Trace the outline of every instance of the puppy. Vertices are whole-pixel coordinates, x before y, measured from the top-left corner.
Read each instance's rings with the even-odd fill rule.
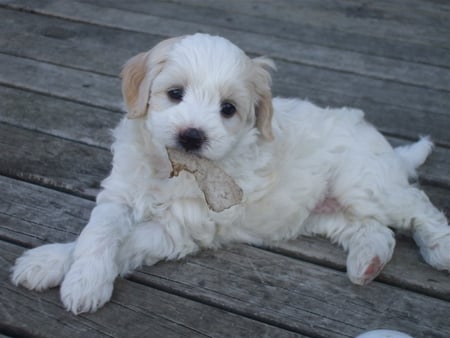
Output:
[[[323,109],[303,100],[272,98],[270,70],[275,67],[271,60],[264,58],[249,58],[242,50],[223,38],[204,34],[196,34],[163,41],[149,51],[135,56],[124,65],[122,87],[127,113],[114,132],[112,173],[105,180],[88,224],[74,243],[45,245],[28,251],[16,261],[12,274],[13,283],[30,289],[41,290],[60,285],[61,299],[67,309],[75,313],[95,311],[111,298],[115,277],[124,275],[142,265],[151,265],[163,259],[177,259],[204,248],[214,248],[233,241],[262,245],[305,235],[322,235],[339,244],[348,252],[347,273],[353,283],[366,284],[376,277],[392,256],[395,242],[391,228],[411,231],[425,260],[437,269],[450,269],[450,228],[444,215],[436,209],[422,191],[408,183],[408,178],[415,175],[415,168],[422,164],[432,149],[431,143],[426,137],[414,144],[393,149],[379,132],[364,120],[363,112],[355,109]],[[166,148],[177,148],[213,161],[234,179],[244,192],[242,202],[222,212],[211,212],[192,174],[182,171],[178,177],[168,178],[171,170]]]

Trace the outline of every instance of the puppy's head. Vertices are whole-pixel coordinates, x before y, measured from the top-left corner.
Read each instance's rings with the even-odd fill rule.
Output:
[[[274,67],[272,60],[261,58],[250,59],[245,53],[226,39],[204,34],[196,34],[188,36],[169,39],[160,43],[148,52],[139,54],[127,62],[122,72],[122,89],[129,118],[145,118],[147,126],[155,140],[168,147],[180,148],[210,159],[220,159],[230,152],[242,136],[253,130],[258,130],[261,138],[272,141],[272,102],[270,86],[271,78],[268,70]]]

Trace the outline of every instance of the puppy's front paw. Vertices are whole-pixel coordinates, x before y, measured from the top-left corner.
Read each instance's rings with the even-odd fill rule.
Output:
[[[63,279],[65,274],[70,267],[72,260],[72,253],[73,243],[65,244],[49,244],[26,251],[22,256],[17,259],[12,271],[11,280],[16,285],[21,285],[31,290],[35,290],[39,291],[60,285]]]
[[[114,279],[109,278],[105,278],[104,269],[96,269],[95,264],[91,264],[86,261],[76,261],[72,266],[70,270],[67,274],[61,286],[61,299],[66,309],[76,314],[87,312],[94,312],[105,304],[111,297],[113,289],[113,285]]]

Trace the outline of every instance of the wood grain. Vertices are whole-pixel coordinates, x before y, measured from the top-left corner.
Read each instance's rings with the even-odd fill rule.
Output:
[[[411,139],[420,134],[431,134],[438,144],[450,145],[450,134],[440,127],[450,123],[448,93],[450,89],[450,72],[447,68],[425,69],[421,70],[422,64],[413,64],[405,70],[397,65],[389,65],[390,59],[372,61],[363,55],[356,58],[343,55],[334,55],[335,51],[319,51],[307,57],[302,64],[283,61],[287,58],[281,54],[278,62],[278,70],[274,75],[274,92],[278,95],[302,97],[312,100],[324,106],[352,106],[362,108],[366,112],[368,119],[376,124],[382,131]],[[124,61],[139,51],[147,49],[162,38],[157,36],[77,23],[70,23],[57,19],[49,21],[48,17],[12,11],[4,10],[0,12],[4,19],[4,36],[0,41],[0,50],[36,60],[40,60],[72,68],[110,75],[115,77]],[[119,81],[101,77],[87,78],[84,73],[77,74],[63,68],[52,67],[46,72],[52,82],[45,85],[35,81],[47,66],[40,63],[23,61],[18,63],[5,58],[4,62],[3,83],[40,92],[49,87],[53,95],[94,104],[96,97],[104,98],[103,103],[105,108],[121,111]],[[372,80],[367,81],[368,73],[351,74],[345,65],[339,65],[339,59],[354,67],[360,59],[366,68],[378,63],[382,66],[378,74],[391,74],[396,80],[403,79],[403,83],[389,81],[376,74]],[[407,84],[410,73],[422,80],[429,77],[431,83],[442,83],[441,90],[433,91],[428,89],[425,95],[422,89]],[[302,48],[280,40],[276,49],[292,51],[309,51],[311,48]],[[242,36],[238,35],[236,42],[248,51],[252,50]],[[314,64],[320,55],[332,56],[320,64]],[[63,75],[71,85],[60,88],[60,82]],[[266,41],[261,38],[253,38],[249,41]],[[106,93],[96,93],[99,89],[107,91]],[[303,59],[298,55],[293,58],[297,60]],[[266,43],[272,48],[275,43]],[[261,54],[268,51],[254,51]],[[404,75],[396,74],[397,69]],[[81,95],[76,95],[75,91],[79,91]],[[30,48],[19,48],[24,45]],[[329,68],[336,65],[335,70]],[[411,80],[411,84],[417,84]]]
[[[0,314],[2,318],[2,327],[7,326],[8,333],[14,336],[19,335],[53,337],[66,335],[70,337],[138,337],[152,336],[157,337],[171,337],[190,336],[207,337],[228,336],[232,337],[247,336],[255,334],[259,336],[301,337],[301,335],[249,319],[203,304],[199,303],[122,279],[116,280],[113,299],[107,306],[94,314],[85,314],[76,316],[63,309],[56,289],[39,293],[15,287],[8,280],[9,271],[15,259],[21,253],[22,248],[0,240],[0,254],[2,258],[0,262]]]
[[[123,113],[99,108],[43,94],[20,89],[2,86],[0,84],[0,122],[10,125],[51,135],[81,143],[109,150],[113,139],[111,131],[118,123],[123,116]]]
[[[446,337],[450,329],[447,317],[449,302],[420,295],[376,282],[367,287],[358,287],[350,284],[343,273],[266,252],[260,249],[244,246],[234,246],[226,250],[204,252],[181,262],[159,264],[151,268],[146,268],[135,277],[142,283],[164,283],[166,290],[174,289],[190,297],[201,299],[213,299],[222,303],[224,307],[252,314],[256,318],[279,321],[293,330],[299,330],[313,336],[337,337],[344,336],[355,336],[360,332],[381,326],[412,333],[417,337]],[[412,309],[421,308],[420,315]],[[300,316],[303,321],[295,321]]]
[[[34,182],[35,183],[71,192],[89,198],[95,197],[99,190],[101,180],[107,176],[110,170],[111,156],[110,152],[102,149],[72,142],[48,135],[0,124],[0,151],[3,155],[0,159],[0,174]]]
[[[296,63],[348,72],[366,76],[401,82],[438,89],[449,90],[450,70],[425,64],[393,59],[355,52],[287,39],[283,36],[277,38],[249,35],[245,26],[241,35],[227,29],[221,29],[216,20],[217,13],[212,13],[216,17],[204,14],[211,21],[209,31],[213,30],[218,34],[228,37],[250,53],[269,55],[274,58]],[[89,52],[97,56],[97,61],[110,48],[105,49],[105,44],[114,44],[114,60],[117,55],[122,55],[124,60],[130,57],[130,50],[136,53],[143,51],[135,49],[139,46],[144,49],[156,44],[160,38],[154,35],[134,33],[135,39],[129,39],[130,32],[115,29],[113,34],[110,28],[68,22],[60,19],[50,20],[39,15],[35,15],[8,10],[1,10],[0,15],[0,27],[3,32],[4,39],[1,47],[6,51],[38,54],[40,58],[55,55],[86,53],[85,48],[75,42],[80,39],[84,44],[90,44]],[[154,9],[163,7],[162,3],[157,3],[127,2],[111,1],[98,3],[94,1],[91,5],[100,5],[103,10],[105,6],[116,8],[123,11],[125,16],[130,9],[136,12],[154,15]],[[183,24],[183,20],[188,16],[192,22],[191,14],[199,18],[202,14],[202,8],[196,8],[186,13],[181,11],[177,5],[164,3],[171,6],[170,13],[180,20],[179,26]],[[105,66],[99,62],[97,70],[104,71]],[[51,46],[52,53],[47,52],[46,45]],[[102,44],[95,43],[95,39],[102,40]],[[26,49],[20,49],[24,45],[30,46]],[[92,65],[97,64],[94,58]],[[184,10],[189,7],[182,6]],[[84,2],[84,6],[90,7]],[[114,34],[114,40],[110,38]]]
[[[183,0],[182,4],[188,4],[198,7],[206,7],[221,10],[248,14],[266,19],[273,19],[286,24],[301,22],[313,27],[324,27],[350,33],[356,31],[367,37],[378,37],[387,40],[401,41],[403,40],[430,45],[447,44],[448,27],[435,24],[445,19],[445,16],[448,12],[448,6],[442,6],[442,11],[436,11],[421,14],[420,19],[411,20],[411,15],[404,13],[409,11],[411,4],[396,7],[367,4],[363,4],[353,1],[353,3],[338,3],[330,1],[324,1],[319,4],[313,0],[299,2],[293,1],[281,1],[274,5],[263,5],[257,0],[242,2],[238,0],[232,0],[225,3],[212,0]],[[179,5],[181,0],[175,0]]]
[[[32,60],[8,55],[4,54],[0,54],[0,84],[21,88],[30,91],[66,99],[71,101],[80,102],[96,107],[112,110],[119,112],[122,111],[122,104],[120,88],[120,80],[116,77],[107,76],[94,73]]]

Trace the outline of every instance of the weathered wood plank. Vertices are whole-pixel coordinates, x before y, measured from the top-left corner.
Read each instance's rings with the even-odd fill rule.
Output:
[[[112,136],[111,129],[115,127],[124,114],[54,97],[15,88],[5,87],[0,85],[0,122],[36,131],[106,149],[110,148],[112,141]]]
[[[158,43],[162,38],[160,36],[128,31],[72,21],[25,12],[0,8],[0,28],[2,32],[0,39],[0,52],[46,62],[58,65],[65,65],[69,67],[117,77],[123,64],[132,56]]]
[[[362,17],[376,17],[376,13],[371,13],[372,10],[379,11],[390,19],[400,16],[402,20],[417,20],[419,25],[433,24],[437,23],[432,21],[445,17],[446,12],[450,12],[449,4],[444,1],[433,1],[414,0],[408,1],[402,0],[398,0],[394,2],[385,0],[378,0],[377,2],[364,4],[357,0],[348,0],[342,3],[331,0],[325,0],[320,2],[304,0],[301,5],[317,10],[346,12],[350,10],[359,10]],[[298,10],[299,4],[296,0],[281,0],[279,3],[286,7],[289,6]]]
[[[345,274],[300,261],[276,255],[246,246],[236,246],[226,250],[205,252],[181,262],[160,264],[137,273],[135,278],[144,283],[164,283],[168,291],[173,287],[191,297],[219,298],[225,308],[231,307],[251,312],[256,317],[279,321],[293,329],[297,328],[310,335],[327,336],[355,336],[362,331],[379,327],[388,327],[412,334],[416,337],[446,337],[450,329],[448,321],[449,303],[375,282],[367,287],[358,287],[350,285]],[[302,317],[309,323],[308,327],[296,319]]]
[[[210,25],[219,34],[239,39],[231,31],[241,30],[244,34],[242,41],[236,40],[245,48],[253,45],[246,36],[249,32],[260,34],[257,48],[254,52],[260,54],[266,54],[282,59],[351,72],[400,81],[410,81],[417,84],[436,86],[441,78],[443,87],[448,89],[448,79],[445,83],[446,75],[440,74],[437,80],[435,70],[441,69],[447,72],[446,68],[435,68],[426,66],[430,59],[440,52],[430,47],[427,54],[434,54],[419,63],[408,63],[408,57],[403,58],[406,49],[411,53],[421,54],[417,47],[408,40],[409,45],[403,46],[402,50],[395,48],[396,54],[392,54],[392,46],[380,48],[390,42],[385,36],[377,39],[376,44],[365,36],[358,35],[355,31],[347,32],[341,38],[337,29],[324,30],[324,25],[315,26],[307,25],[300,20],[286,24],[278,15],[271,19],[251,16],[251,12],[240,13],[228,7],[228,2],[225,7],[219,9],[202,6],[190,6],[185,3],[181,6],[176,3],[156,1],[144,3],[137,0],[125,3],[115,0],[103,1],[99,3],[94,0],[88,0],[91,4],[128,11],[132,10],[136,12],[194,23],[199,22]],[[356,53],[345,50],[357,51],[360,45],[373,48]],[[375,57],[386,49],[391,58]],[[269,11],[274,12],[270,7],[279,6],[278,1],[267,6]],[[424,15],[415,16],[414,24],[416,25]],[[307,7],[313,7],[317,2],[312,1]],[[352,6],[356,9],[360,8],[364,10],[365,6]],[[436,27],[436,17],[430,19]],[[296,41],[295,48],[291,48],[292,41]],[[343,5],[337,2],[339,9],[342,9]],[[229,30],[220,30],[222,26]],[[420,80],[421,75],[427,77]],[[388,75],[385,68],[389,68]],[[261,42],[267,39],[267,43]],[[301,6],[306,7],[302,2]],[[334,48],[325,48],[329,46]]]
[[[95,202],[68,194],[49,189],[36,185],[0,176],[0,219],[0,238],[27,247],[33,247],[51,242],[67,242],[75,240],[88,221],[91,211],[95,205]]]
[[[147,48],[156,42],[154,36],[147,37],[147,41],[141,42],[129,38],[131,32],[116,30],[112,33],[111,29],[97,26],[89,26],[17,11],[7,10],[0,10],[0,27],[4,37],[0,42],[0,47],[4,52],[15,53],[19,51],[23,55],[33,58],[37,57],[41,60],[49,58],[50,54],[67,56],[69,44],[71,57],[74,52],[86,54],[76,40],[80,39],[86,44],[92,41],[92,55],[97,55],[97,59],[109,48],[105,48],[105,44],[114,43],[114,53],[124,55],[122,59],[128,58],[130,54],[125,54],[127,50],[135,50],[138,45]],[[239,35],[234,34],[229,37],[238,39],[235,41],[250,52],[261,54],[267,54],[273,57],[314,66],[349,72],[372,77],[397,81],[438,89],[449,90],[450,69],[380,57],[318,46],[313,44],[305,45],[282,39],[271,39],[267,42],[261,43],[268,38],[262,35],[258,38]],[[152,14],[156,8],[160,9],[163,4],[147,3],[125,3],[115,1],[111,3],[102,2],[102,6],[112,5],[121,10],[133,10],[142,13]],[[254,48],[247,41],[260,41]],[[170,13],[176,13],[188,7],[175,6],[180,9]],[[221,35],[230,36],[229,32],[216,32]],[[180,19],[186,18],[187,13],[180,13]],[[102,40],[103,44],[93,43],[95,39]],[[114,35],[114,42],[107,38]],[[202,14],[197,11],[191,10],[197,15]],[[212,19],[217,16],[205,16]],[[105,67],[100,64],[99,70]],[[163,5],[174,5],[166,3]]]
[[[0,124],[0,151],[2,155],[0,159],[0,174],[23,179],[60,189],[91,198],[98,193],[100,181],[108,175],[110,169],[111,155],[109,151],[63,140],[43,134]]]
[[[412,239],[404,237],[397,237],[397,242],[393,257],[376,280],[389,284],[412,290],[442,299],[450,301],[450,273],[443,271],[439,272],[434,269],[425,263],[421,257],[417,247]],[[343,271],[346,269],[346,256],[343,250],[336,245],[334,245],[327,240],[318,238],[301,237],[298,239],[282,243],[270,248],[271,251],[278,252],[288,256],[331,267]]]
[[[59,337],[66,335],[70,337],[143,337],[147,336],[158,337],[178,337],[182,336],[197,337],[232,337],[256,335],[261,337],[265,336],[300,337],[300,335],[215,308],[122,279],[117,280],[114,293],[113,300],[105,307],[93,314],[86,314],[75,316],[65,311],[62,307],[57,290],[53,290],[40,293],[14,287],[8,280],[9,271],[15,259],[19,256],[23,249],[15,245],[0,241],[0,298],[2,306],[0,308],[0,325],[13,334],[22,336]]]
[[[195,0],[181,1],[166,1],[156,0],[145,6],[140,5],[139,0],[130,0],[130,7],[124,7],[116,0],[106,0],[98,5],[116,8],[130,9],[139,9],[144,12],[150,9],[152,15],[163,17],[180,18],[191,21],[201,21],[221,26],[228,25],[236,29],[242,29],[241,23],[234,20],[238,14],[244,15],[248,18],[263,18],[262,13],[267,24],[269,18],[286,25],[285,17],[278,14],[277,9],[281,8],[299,12],[307,10],[312,10],[318,13],[323,12],[327,13],[331,11],[348,17],[348,20],[358,20],[360,25],[364,25],[364,19],[376,19],[380,17],[386,20],[395,20],[399,23],[406,23],[420,26],[437,26],[442,25],[446,28],[450,27],[445,20],[450,10],[448,3],[440,5],[435,2],[431,5],[426,1],[408,1],[404,2],[380,1],[362,4],[357,0],[351,0],[343,2],[328,0],[318,2],[313,0],[304,0],[300,2],[296,0],[268,1],[248,1],[244,4],[234,1],[225,4],[212,1],[201,1]],[[271,34],[271,28],[267,27],[261,22],[255,25],[265,29],[266,34]],[[195,11],[200,14],[215,17],[216,21],[209,20],[198,15]],[[96,0],[83,0],[94,4]],[[249,6],[256,10],[249,10]],[[437,34],[443,34],[442,30]],[[184,18],[180,13],[185,14]]]
[[[35,61],[28,59],[2,54],[0,54],[0,84],[21,88],[66,99],[85,103],[97,107],[120,111],[122,106],[120,87],[120,80],[116,77],[102,75],[91,72],[78,70],[72,68],[56,66],[52,64]]]
[[[352,32],[357,31],[369,38],[373,36],[390,40],[404,40],[431,45],[448,45],[448,35],[450,31],[450,27],[445,17],[446,12],[440,13],[433,12],[431,17],[424,15],[420,21],[415,20],[411,21],[400,11],[387,13],[385,8],[380,6],[376,8],[367,3],[363,4],[346,4],[328,1],[325,6],[313,1],[307,1],[297,2],[289,1],[289,3],[272,1],[262,3],[258,0],[246,1],[233,0],[225,2],[210,0],[173,0],[178,4],[188,4],[200,7],[209,7],[224,11],[229,11],[241,13],[248,13],[254,16],[281,21],[287,23],[295,23],[300,21],[311,26],[321,26],[345,32]],[[402,10],[412,10],[411,4]]]
[[[319,69],[298,64],[287,63],[283,61],[277,61],[277,70],[274,74],[274,88],[279,89],[278,93],[289,96],[295,96],[308,97],[312,100],[318,100],[320,97],[312,91],[319,91],[320,95],[326,99],[331,99],[338,100],[339,95],[342,97],[340,106],[345,105],[351,105],[358,101],[373,102],[386,106],[392,105],[426,112],[448,114],[447,108],[449,104],[447,91],[434,90],[412,86],[408,86],[403,84],[360,76],[346,73],[341,73],[326,69]],[[419,98],[415,95],[429,95],[429,97],[423,97]]]
[[[322,20],[320,25],[312,25],[298,19],[293,22],[284,22],[280,23],[281,17],[270,18],[251,15],[254,11],[247,11],[243,13],[238,11],[232,11],[228,8],[221,8],[194,6],[189,9],[188,3],[184,2],[182,7],[178,4],[164,4],[165,7],[174,6],[161,13],[158,5],[155,13],[155,7],[147,7],[151,12],[136,9],[140,12],[151,14],[146,18],[142,15],[127,13],[129,19],[134,15],[133,23],[147,22],[152,29],[154,34],[167,35],[173,35],[180,34],[180,20],[186,32],[193,32],[200,31],[229,36],[236,30],[241,30],[239,34],[253,32],[264,35],[265,40],[270,39],[274,36],[314,45],[318,46],[330,46],[341,50],[345,49],[373,55],[388,56],[421,63],[449,66],[450,62],[447,57],[447,50],[436,44],[431,50],[421,43],[411,43],[411,41],[389,40],[384,36],[380,37],[363,35],[359,29],[351,31],[341,31],[335,27],[324,27]],[[38,4],[32,1],[22,1],[3,0],[2,2],[13,8],[24,9],[57,16],[68,17],[75,13],[79,15],[81,11],[79,6],[86,8],[86,4],[80,5],[74,2],[67,5],[42,0]],[[96,13],[100,11],[106,14],[102,17],[113,16],[115,20],[121,17],[115,9],[97,7],[102,4],[96,3],[87,8],[88,12]],[[157,16],[163,16],[167,27],[161,24],[162,19]],[[120,20],[116,20],[115,24],[124,27]],[[102,23],[111,26],[111,22],[107,21]],[[94,20],[91,15],[88,20]],[[129,6],[136,6],[133,2]],[[254,46],[250,39],[249,44]]]

